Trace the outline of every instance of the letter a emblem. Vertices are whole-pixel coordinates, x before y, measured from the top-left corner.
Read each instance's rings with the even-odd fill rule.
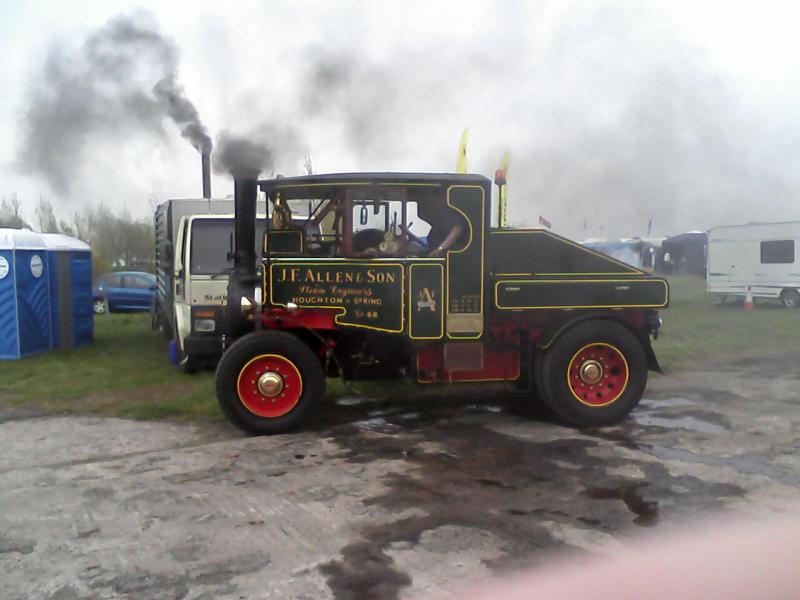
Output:
[[[436,311],[435,292],[431,291],[428,287],[426,287],[419,291],[417,306],[417,312],[421,311],[423,308],[427,308],[434,312]]]

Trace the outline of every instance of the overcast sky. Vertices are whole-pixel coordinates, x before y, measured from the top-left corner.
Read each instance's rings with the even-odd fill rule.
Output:
[[[793,2],[574,2],[308,2],[20,2],[0,0],[0,82],[0,195],[19,194],[29,221],[40,193],[52,199],[61,218],[88,202],[100,202],[145,218],[164,198],[200,196],[199,154],[166,119],[160,132],[115,120],[87,132],[66,155],[68,180],[61,185],[22,158],[35,91],[49,90],[44,62],[56,55],[64,66],[79,62],[85,38],[117,16],[141,14],[180,48],[179,77],[214,140],[223,130],[257,138],[271,147],[278,173],[301,174],[303,154],[310,153],[316,172],[367,171],[452,171],[461,130],[470,127],[469,169],[491,177],[505,150],[510,151],[509,214],[513,225],[535,225],[540,214],[552,222],[555,231],[574,237],[645,235],[650,218],[655,236],[745,221],[800,219],[800,171],[795,164],[800,141],[800,38],[797,34],[800,8]],[[214,196],[225,196],[233,190],[229,176],[214,175]],[[47,135],[59,139],[59,127],[52,126]]]

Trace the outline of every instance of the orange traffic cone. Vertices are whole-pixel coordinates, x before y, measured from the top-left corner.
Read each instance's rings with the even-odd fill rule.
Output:
[[[748,285],[746,291],[744,307],[746,311],[750,311],[754,310],[754,302],[751,287],[752,286]]]

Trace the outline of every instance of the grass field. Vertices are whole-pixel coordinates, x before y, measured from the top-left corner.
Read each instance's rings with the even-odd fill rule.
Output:
[[[754,312],[745,311],[741,302],[719,304],[714,296],[705,292],[705,279],[693,276],[677,276],[669,278],[671,296],[670,307],[660,312],[664,322],[662,333],[654,343],[654,349],[662,365],[667,371],[687,368],[695,364],[742,356],[771,354],[783,351],[796,352],[800,327],[800,310],[785,309],[776,301],[758,300]]]
[[[218,412],[213,391],[213,372],[206,372],[191,376],[185,375],[168,362],[166,342],[161,334],[150,329],[150,319],[147,313],[101,315],[95,319],[95,341],[91,346],[72,351],[59,351],[0,364],[0,401],[7,405],[28,405],[50,411],[90,413],[139,418],[157,418],[177,416],[206,419],[217,418]]]
[[[207,421],[222,419],[214,396],[213,371],[186,376],[168,362],[165,339],[158,333],[150,330],[148,314],[111,314],[96,318],[95,342],[92,346],[74,351],[59,351],[20,360],[0,363],[0,406],[26,406],[49,412],[75,412],[147,419],[160,418],[176,418]],[[745,312],[740,305],[717,305],[705,291],[703,279],[694,277],[671,277],[671,307],[662,312],[664,323],[662,334],[653,346],[665,370],[672,371],[688,368],[695,364],[735,357],[796,350],[800,311],[783,309],[775,303],[760,303],[754,312]],[[338,381],[329,381],[329,395],[340,395],[344,390]],[[380,393],[381,384],[358,384],[372,393]]]

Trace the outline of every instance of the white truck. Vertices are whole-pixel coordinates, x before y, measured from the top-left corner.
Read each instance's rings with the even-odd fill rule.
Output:
[[[779,299],[784,306],[792,308],[800,306],[800,221],[771,223],[752,223],[744,225],[714,227],[709,231],[708,248],[707,291],[721,295],[723,299],[729,296],[745,296],[749,285],[753,297]]]
[[[157,207],[155,218],[157,292],[152,309],[152,327],[161,330],[172,343],[173,360],[185,372],[190,373],[201,367],[215,364],[222,352],[223,312],[226,305],[229,274],[233,267],[233,259],[229,252],[233,249],[234,224],[233,200],[190,200],[168,200]],[[260,264],[262,254],[261,247],[266,220],[264,199],[257,202],[256,245],[256,257]],[[294,218],[296,223],[306,223],[307,215]]]
[[[173,199],[158,205],[155,215],[157,292],[152,309],[152,327],[162,331],[166,338],[174,342],[175,360],[183,370],[190,372],[200,365],[217,359],[221,353],[219,323],[227,292],[228,273],[233,264],[227,253],[233,242],[233,200]],[[258,223],[264,224],[264,201],[259,201],[258,208],[261,218]],[[263,230],[256,235],[257,246],[263,236]]]

